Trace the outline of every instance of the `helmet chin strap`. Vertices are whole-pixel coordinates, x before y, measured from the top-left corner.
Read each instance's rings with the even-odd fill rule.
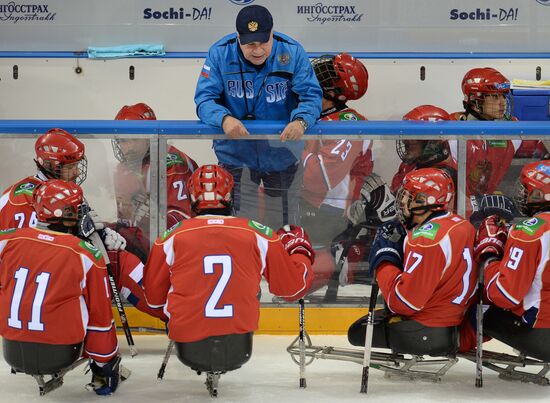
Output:
[[[417,226],[421,225],[425,222],[431,219],[436,217],[447,213],[447,211],[439,210],[433,211],[427,216],[425,218],[422,222],[418,223],[413,223],[412,221],[415,216],[421,216],[429,212],[433,207],[438,208],[442,206],[438,204],[433,205],[427,205],[414,207],[409,209],[410,215],[409,217],[405,218],[405,225],[407,229],[411,229]]]
[[[465,111],[467,116],[469,114],[475,117],[477,119],[481,121],[487,121],[488,119],[484,117],[478,112],[473,109],[470,105],[465,103]]]

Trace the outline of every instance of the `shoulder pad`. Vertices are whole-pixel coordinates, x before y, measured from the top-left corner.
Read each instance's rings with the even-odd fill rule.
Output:
[[[248,222],[248,226],[255,230],[257,232],[263,235],[268,237],[272,237],[273,235],[273,230],[269,227],[263,224],[257,222],[253,220],[249,220]]]
[[[441,229],[441,224],[432,222],[422,225],[419,227],[414,229],[411,233],[410,240],[414,240],[418,238],[425,238],[429,240],[436,240],[437,236]]]
[[[174,233],[176,229],[180,227],[183,223],[183,221],[181,221],[175,224],[171,227],[164,231],[160,238],[161,238],[161,241],[165,241],[168,237]]]
[[[520,223],[514,225],[511,232],[514,235],[522,237],[537,237],[544,232],[547,227],[547,221],[539,217],[531,217],[533,218],[526,219]]]
[[[11,234],[12,233],[16,231],[18,229],[16,228],[10,228],[8,229],[0,230],[0,236],[3,235]]]
[[[100,260],[102,256],[102,253],[91,243],[84,240],[80,240],[79,245],[82,248],[89,252],[96,260]]]
[[[172,153],[168,152],[166,156],[166,164],[167,168],[169,168],[175,165],[185,165],[185,162],[182,156],[176,153]]]
[[[34,183],[29,181],[27,181],[14,186],[13,191],[13,195],[16,196],[23,195],[32,196],[34,190],[37,186],[38,185]]]
[[[339,114],[339,120],[344,121],[353,121],[364,120],[364,118],[356,112],[348,110],[349,111],[341,111]]]

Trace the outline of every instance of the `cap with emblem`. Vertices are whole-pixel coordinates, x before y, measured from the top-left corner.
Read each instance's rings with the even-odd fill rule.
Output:
[[[273,27],[273,21],[271,13],[265,7],[258,5],[251,5],[241,9],[236,20],[236,28],[239,35],[240,44],[244,45],[253,42],[259,42],[264,43],[269,41],[271,31]]]

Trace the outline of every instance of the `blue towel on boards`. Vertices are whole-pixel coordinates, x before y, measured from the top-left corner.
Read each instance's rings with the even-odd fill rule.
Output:
[[[160,56],[165,55],[164,47],[160,44],[132,44],[128,45],[124,45],[108,47],[88,47],[88,57],[92,59],[117,58],[147,56]]]

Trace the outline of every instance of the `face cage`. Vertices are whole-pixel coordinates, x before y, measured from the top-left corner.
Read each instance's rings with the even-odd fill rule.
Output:
[[[550,202],[543,200],[541,196],[541,202],[528,202],[529,196],[527,189],[521,182],[519,179],[516,184],[516,191],[514,197],[514,201],[519,210],[523,215],[528,217],[533,215],[539,211],[547,209],[550,207]],[[533,197],[533,193],[540,190],[536,189],[531,193],[531,197]],[[542,197],[542,191],[541,194]]]
[[[72,180],[75,184],[80,185],[86,180],[87,176],[87,158],[84,156],[77,164],[77,173],[76,177]],[[64,180],[61,176],[62,166],[70,164],[57,164],[54,170],[48,169],[44,166],[40,164],[40,168],[47,173],[48,176],[52,178]]]
[[[510,92],[504,94],[505,98],[506,104],[503,116],[499,119],[494,120],[511,120],[513,115],[513,98]],[[480,115],[483,115],[484,111],[483,106],[485,101],[485,97],[492,94],[483,94],[483,93],[479,96],[475,95],[470,97],[469,105],[479,111]]]
[[[142,154],[130,152],[128,153],[124,153],[121,148],[120,143],[122,139],[115,139],[117,138],[111,140],[112,147],[115,158],[120,162],[124,164],[127,168],[133,172],[140,172],[143,164],[144,160],[149,153],[149,148]]]
[[[133,208],[133,213],[131,219],[133,225],[138,226],[144,218],[149,218],[150,214],[150,209],[149,196],[143,193],[137,193],[131,197],[131,201]]]
[[[407,150],[407,146],[405,142],[405,140],[397,140],[396,143],[396,151],[399,157],[403,162],[407,164],[411,164],[417,162],[418,162],[418,158],[421,158],[422,154],[418,157],[412,156],[409,155],[409,151]],[[426,145],[424,145],[422,153],[424,152],[425,146]]]
[[[314,63],[313,68],[316,76],[325,96],[328,91],[333,91],[337,92],[337,95],[341,93],[341,89],[335,87],[335,82],[337,82],[340,78],[334,67],[334,61],[333,57],[322,57],[318,62]]]

